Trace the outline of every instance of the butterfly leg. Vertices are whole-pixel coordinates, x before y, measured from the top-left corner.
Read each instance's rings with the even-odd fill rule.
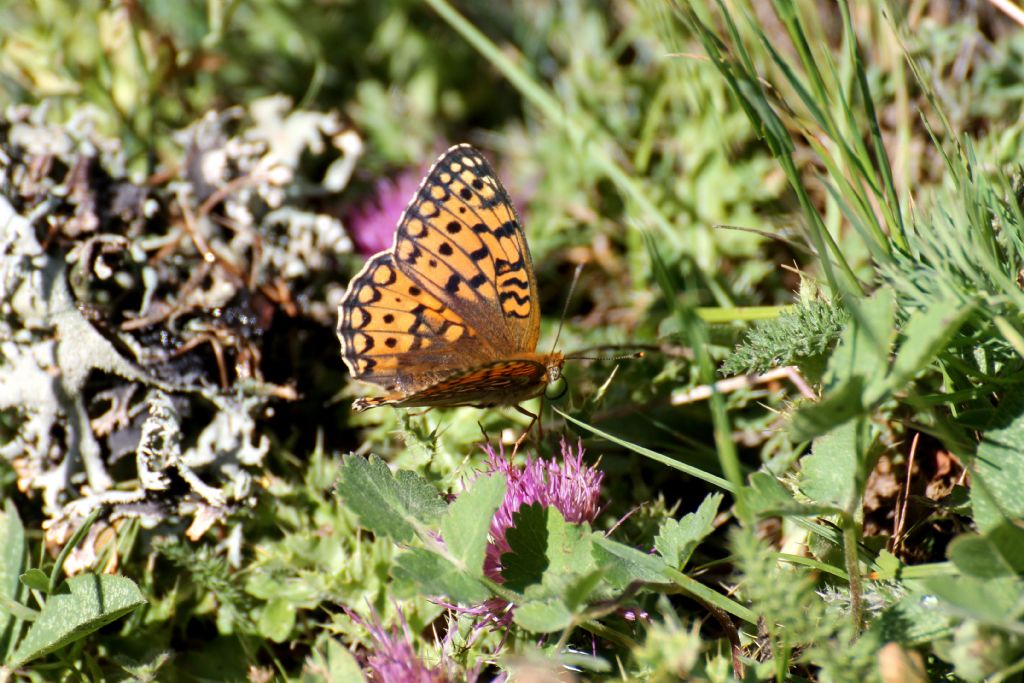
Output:
[[[489,443],[489,436],[486,431],[481,422],[477,421],[478,428],[480,429],[483,439],[484,443]]]
[[[531,422],[514,444],[513,451],[513,458],[522,443],[528,436],[535,423],[539,423],[539,416],[527,410],[519,405],[514,406],[517,411],[526,416],[531,418]]]
[[[416,411],[409,411],[408,413],[409,417],[419,417],[425,415],[433,410],[432,406],[428,407],[424,407],[422,410]]]

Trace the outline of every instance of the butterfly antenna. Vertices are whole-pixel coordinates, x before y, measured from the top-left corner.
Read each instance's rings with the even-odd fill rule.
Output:
[[[570,304],[584,265],[583,263],[579,263],[576,267],[564,305],[561,317],[552,348],[552,354],[557,350],[558,344],[564,323],[567,316],[568,310]]]
[[[644,351],[637,351],[632,353],[612,356],[597,356],[569,355],[565,356],[565,360],[615,360],[638,359],[643,358],[645,355]]]

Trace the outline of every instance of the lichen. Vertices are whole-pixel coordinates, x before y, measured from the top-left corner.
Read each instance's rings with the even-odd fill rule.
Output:
[[[338,295],[330,272],[353,246],[340,218],[324,210],[321,198],[346,184],[363,146],[336,113],[293,110],[290,101],[279,97],[207,115],[177,135],[179,158],[169,158],[147,178],[133,178],[119,142],[102,137],[85,109],[66,126],[48,124],[45,108],[11,107],[0,122],[0,415],[7,439],[0,447],[0,457],[12,465],[21,491],[40,500],[48,543],[62,544],[89,513],[102,506],[101,528],[115,534],[118,521],[130,516],[157,532],[200,538],[212,525],[223,524],[238,545],[232,514],[253,502],[271,441],[261,420],[273,404],[299,399],[293,388],[266,381],[265,335],[275,323],[303,317],[329,330],[329,300]],[[322,185],[297,180],[310,176],[299,166],[310,157],[329,168]],[[82,571],[101,557],[85,547],[69,566]]]

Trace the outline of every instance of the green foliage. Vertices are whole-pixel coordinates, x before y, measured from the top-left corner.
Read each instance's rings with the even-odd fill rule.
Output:
[[[0,7],[0,99],[9,107],[0,126],[0,489],[0,678],[110,680],[360,680],[375,654],[404,652],[449,680],[576,667],[590,680],[892,680],[881,652],[885,642],[919,653],[932,680],[1013,680],[1023,668],[1024,368],[1024,193],[1015,168],[1024,141],[1020,92],[1024,38],[992,5],[832,3],[786,0],[498,4],[401,1],[308,6],[271,2],[47,2]],[[576,263],[587,264],[568,310],[560,346],[590,358],[644,348],[643,360],[567,362],[568,392],[519,452],[544,459],[559,449],[551,435],[584,435],[587,458],[605,473],[594,521],[574,524],[554,505],[520,505],[496,558],[495,515],[515,492],[516,475],[482,474],[480,442],[512,444],[530,419],[504,410],[346,411],[352,392],[337,357],[334,305],[362,257],[350,253],[351,211],[392,170],[428,163],[435,147],[468,139],[491,156],[524,217],[537,272],[546,352]],[[287,156],[286,180],[267,182],[265,165]],[[88,567],[117,567],[125,576],[91,573]]]
[[[978,449],[973,470],[975,481],[971,491],[971,502],[975,520],[980,531],[987,532],[1000,527],[1009,521],[1020,519],[1024,513],[1024,492],[1020,486],[1024,472],[1024,451],[1021,447],[1024,436],[1024,402],[1019,394],[1010,394],[1000,405],[983,437]]]
[[[722,499],[721,494],[713,494],[704,499],[696,511],[688,514],[677,520],[669,518],[664,521],[655,539],[655,547],[668,565],[679,569],[686,565],[698,545],[713,529],[712,525]]]
[[[144,605],[146,601],[134,582],[124,577],[86,574],[70,578],[46,598],[38,617],[31,626],[8,661],[10,666],[17,668],[32,660],[66,646],[78,640]]]
[[[445,508],[435,488],[427,481],[411,472],[401,471],[394,477],[384,462],[373,456],[368,461],[360,457],[350,456],[345,458],[340,471],[336,492],[349,508],[358,515],[363,526],[375,533],[391,537],[399,542],[408,542],[425,526],[431,525],[441,516]]]
[[[798,303],[792,308],[781,312],[776,318],[755,323],[735,350],[721,365],[720,372],[727,375],[761,372],[780,366],[796,365],[805,376],[813,380],[819,378],[823,373],[824,361],[828,353],[835,345],[849,320],[849,313],[842,306],[819,300]]]
[[[0,539],[4,552],[0,559],[0,577],[4,577],[0,606],[4,614],[4,631],[1,651],[3,668],[13,670],[53,652],[66,649],[107,625],[135,611],[148,602],[138,587],[129,577],[85,573],[60,581],[68,552],[81,541],[98,516],[94,514],[87,518],[58,556],[57,561],[48,573],[39,568],[29,568],[22,573],[26,554],[25,531],[15,506],[8,500],[0,520]],[[21,587],[28,588],[39,609],[33,609],[26,604],[27,596]]]

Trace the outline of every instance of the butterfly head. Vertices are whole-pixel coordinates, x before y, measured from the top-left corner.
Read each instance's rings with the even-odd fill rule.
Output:
[[[562,378],[562,370],[565,360],[564,354],[557,352],[551,352],[545,359],[544,364],[546,368],[546,378],[548,383],[556,382]]]
[[[565,360],[564,354],[557,352],[553,352],[545,357],[544,364],[546,369],[544,395],[547,400],[556,400],[564,395],[568,389],[567,383],[563,377],[562,370]]]

